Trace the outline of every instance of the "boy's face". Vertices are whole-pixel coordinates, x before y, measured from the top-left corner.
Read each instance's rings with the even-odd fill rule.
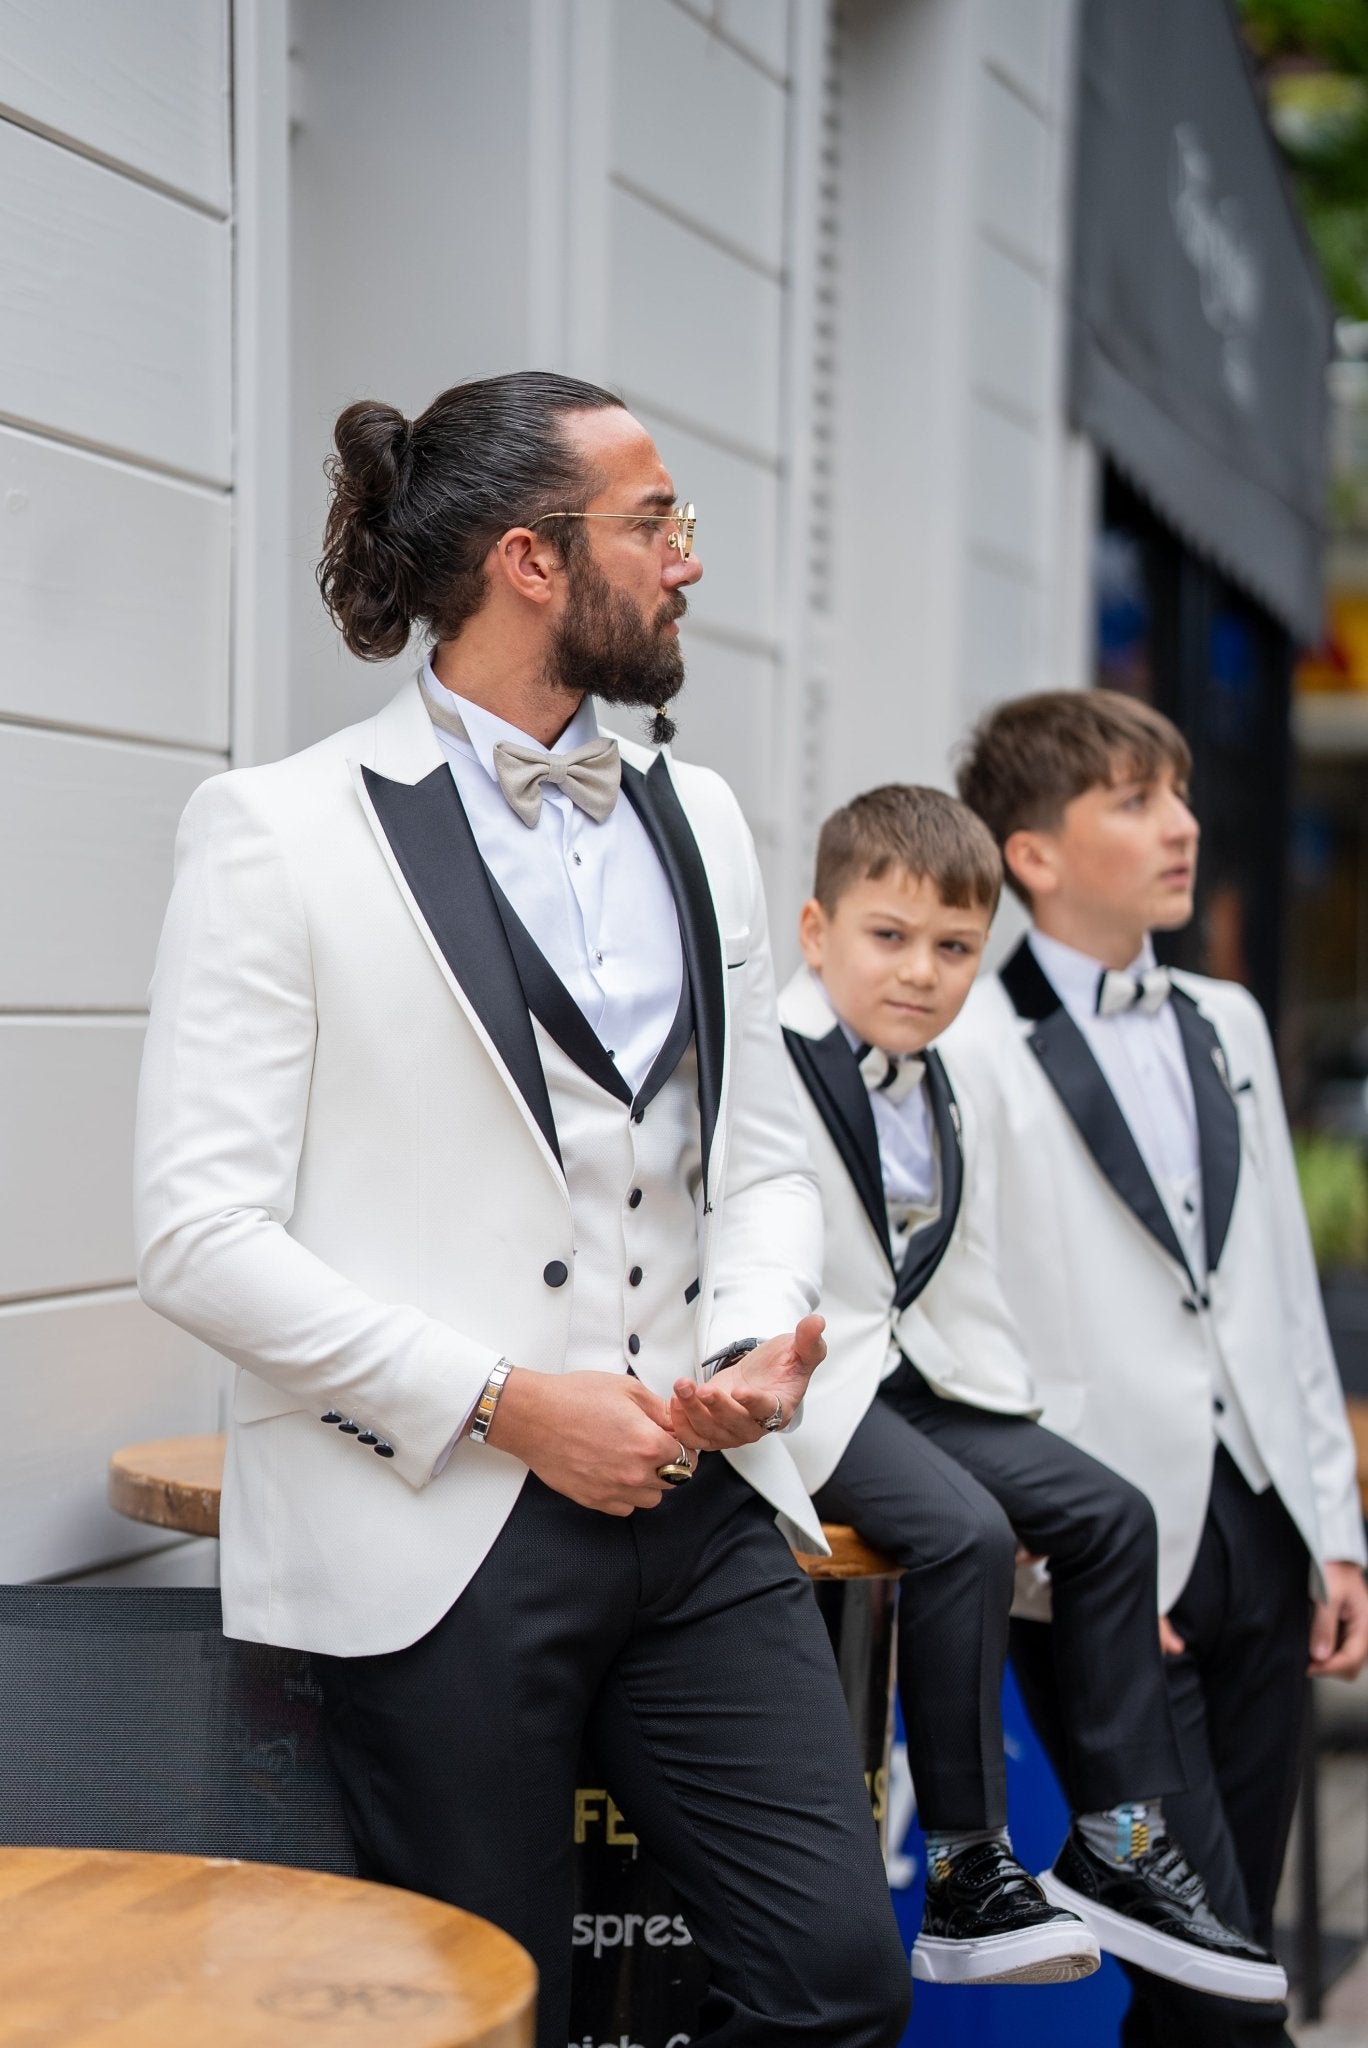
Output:
[[[1008,857],[1031,893],[1033,910],[1042,924],[1052,928],[1062,917],[1079,937],[1093,941],[1083,949],[1102,952],[1096,941],[1108,934],[1138,946],[1146,932],[1180,928],[1192,917],[1199,827],[1172,769],[1165,767],[1152,781],[1135,777],[1131,763],[1119,762],[1111,785],[1095,785],[1070,802],[1055,829],[1016,833],[1008,843]]]
[[[977,972],[992,915],[985,907],[949,908],[931,879],[893,867],[877,879],[864,878],[849,884],[829,914],[815,898],[804,904],[800,920],[800,941],[807,964],[818,974],[839,1017],[864,1040],[892,1054],[918,1053],[945,1030],[960,1010]]]

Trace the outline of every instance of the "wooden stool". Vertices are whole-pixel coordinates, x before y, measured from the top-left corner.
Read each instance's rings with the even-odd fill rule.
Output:
[[[201,2042],[216,2048],[312,2048],[383,2041],[387,2048],[533,2048],[536,1972],[524,1950],[505,1934],[474,1916],[406,1891],[335,1876],[249,1863],[139,1853],[4,1847],[0,1852],[0,2041],[51,2042],[70,2048],[179,2048]]]

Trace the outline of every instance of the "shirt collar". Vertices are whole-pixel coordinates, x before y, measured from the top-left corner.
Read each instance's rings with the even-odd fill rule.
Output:
[[[478,761],[492,780],[497,780],[494,758],[494,748],[501,740],[540,749],[541,743],[488,709],[446,689],[437,679],[429,659],[424,665],[423,684],[435,701],[455,711],[466,728],[471,756]],[[586,696],[550,752],[561,753],[592,741],[600,735],[593,700]],[[450,745],[461,747],[460,739],[443,734]],[[553,795],[558,793],[550,787],[546,793]]]
[[[1105,970],[1104,963],[1032,927],[1029,934],[1029,943],[1038,963],[1075,1019],[1095,1016],[1099,979]],[[1147,936],[1139,954],[1126,971],[1136,976],[1156,964],[1152,940]]]

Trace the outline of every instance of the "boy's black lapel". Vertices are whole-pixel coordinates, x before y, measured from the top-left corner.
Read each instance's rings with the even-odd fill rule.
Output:
[[[890,1241],[876,1128],[868,1090],[843,1031],[838,1024],[822,1038],[810,1038],[785,1026],[784,1037],[791,1057],[843,1161],[891,1267],[895,1264]]]
[[[1155,1188],[1132,1133],[1089,1046],[1039,964],[1025,938],[1000,972],[1000,978],[1018,1014],[1033,1024],[1028,1041],[1107,1181],[1149,1232],[1192,1280],[1190,1269],[1165,1206]]]
[[[720,1109],[725,1053],[725,1020],[724,967],[715,906],[701,853],[672,781],[664,755],[659,753],[646,774],[624,760],[622,764],[622,791],[631,802],[655,848],[674,895],[691,1000],[698,1069],[703,1187],[708,1188],[708,1163]]]
[[[925,1083],[939,1150],[941,1187],[940,1216],[911,1236],[897,1278],[895,1305],[900,1313],[925,1290],[947,1250],[959,1212],[963,1185],[963,1165],[959,1111],[942,1061],[934,1049],[925,1053]]]
[[[366,766],[361,771],[369,799],[424,922],[495,1046],[558,1162],[560,1154],[550,1099],[528,1005],[483,861],[449,768],[444,763],[415,784],[392,781]]]
[[[1239,1114],[1232,1092],[1226,1055],[1214,1026],[1190,996],[1175,985],[1171,999],[1192,1083],[1199,1136],[1203,1217],[1208,1272],[1215,1271],[1223,1250],[1235,1202],[1241,1159]]]

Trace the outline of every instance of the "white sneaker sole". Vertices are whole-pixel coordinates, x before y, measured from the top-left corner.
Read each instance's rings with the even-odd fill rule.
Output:
[[[1102,1948],[1114,1956],[1191,1989],[1237,2000],[1262,2003],[1283,2001],[1289,1988],[1285,1971],[1277,1964],[1256,1964],[1222,1956],[1160,1932],[1113,1909],[1092,1902],[1046,1870],[1037,1879],[1051,1904],[1078,1915],[1089,1927]]]
[[[1054,1924],[980,1938],[919,1937],[911,1953],[913,1979],[943,1984],[1065,1983],[1091,1975],[1100,1966],[1099,1946],[1085,1925],[1077,1922],[1074,1926]]]

